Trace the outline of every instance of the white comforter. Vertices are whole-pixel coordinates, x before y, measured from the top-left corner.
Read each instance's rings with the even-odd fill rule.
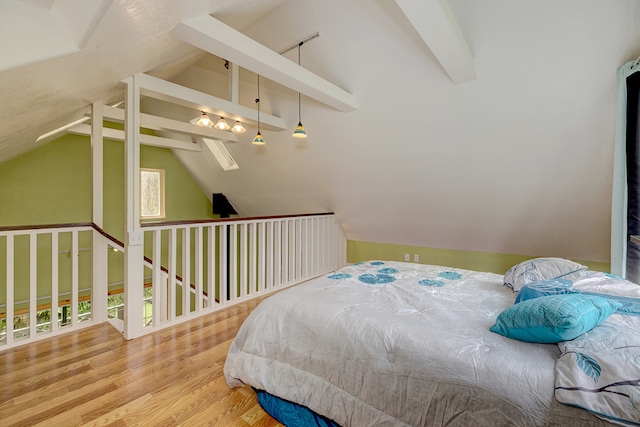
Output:
[[[514,302],[515,294],[503,285],[501,275],[434,266],[393,262],[370,262],[346,267],[336,272],[277,294],[262,302],[246,320],[230,348],[224,370],[229,386],[248,384],[285,399],[304,405],[344,426],[486,426],[599,425],[603,422],[586,411],[560,404],[554,398],[554,367],[560,353],[557,345],[519,342],[488,331],[498,314]]]

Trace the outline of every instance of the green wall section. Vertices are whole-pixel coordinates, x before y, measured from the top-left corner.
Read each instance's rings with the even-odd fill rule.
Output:
[[[88,136],[67,135],[0,165],[0,226],[9,226],[85,222],[91,222],[92,187],[91,180],[91,149]],[[210,201],[169,149],[146,146],[141,146],[141,167],[165,169],[166,191],[166,220],[192,220],[213,218]],[[104,140],[104,229],[122,241],[124,235],[124,145],[121,141]]]
[[[376,259],[376,260],[405,261],[405,254],[410,254],[410,261],[414,260],[414,254],[419,255],[419,262],[423,264],[430,264],[503,274],[512,266],[522,261],[537,257],[531,256],[506,254],[430,248],[412,246],[355,241],[349,240],[347,244],[347,262],[352,263]],[[573,260],[589,267],[590,270],[610,272],[610,263]]]
[[[91,146],[88,136],[67,135],[1,164],[0,171],[0,226],[14,226],[88,222],[92,220]],[[141,167],[165,170],[166,220],[198,220],[218,217],[212,214],[210,201],[169,149],[146,146],[141,146]],[[125,212],[124,207],[124,143],[120,141],[104,140],[104,230],[118,239],[124,241]],[[28,299],[29,275],[28,253],[29,249],[28,239],[19,236],[15,243],[15,300]],[[38,238],[38,266],[37,279],[39,296],[49,295],[51,287],[50,267],[51,249],[45,240],[51,240],[42,236]],[[81,249],[91,247],[91,232],[80,234],[79,245],[80,284],[91,283],[90,253]],[[121,282],[124,260],[122,253],[109,251],[109,283]],[[64,292],[70,289],[71,266],[70,253],[60,253],[60,291]],[[4,302],[6,294],[6,264],[0,261],[0,302]],[[59,251],[70,250],[70,236],[61,235]],[[0,237],[0,259],[5,259],[6,239]]]
[[[0,165],[0,226],[8,226],[84,222],[91,220],[91,172],[90,145],[86,137],[70,135],[39,147]]]

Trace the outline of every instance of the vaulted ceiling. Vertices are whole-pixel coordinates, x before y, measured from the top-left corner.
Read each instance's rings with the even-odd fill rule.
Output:
[[[122,79],[142,72],[236,104],[254,113],[258,73],[261,77],[261,111],[282,121],[287,130],[264,129],[265,147],[251,145],[256,128],[252,117],[247,117],[247,132],[224,145],[241,167],[227,172],[197,151],[173,150],[206,192],[224,192],[242,215],[335,211],[350,239],[456,249],[553,256],[596,261],[608,261],[613,138],[615,133],[616,68],[640,55],[640,1],[583,0],[524,2],[504,0],[354,0],[347,2],[336,0],[162,0],[114,1],[8,0],[0,3],[0,122],[0,162],[47,143],[37,137],[83,117],[93,101],[117,102],[123,99]],[[153,98],[143,99],[143,112],[188,123],[199,110]],[[298,120],[298,92],[302,93],[301,115],[310,138],[298,141],[290,136]],[[301,46],[301,67],[297,67],[296,49],[279,54],[317,32],[319,36]],[[236,77],[230,76],[236,63],[239,67]]]

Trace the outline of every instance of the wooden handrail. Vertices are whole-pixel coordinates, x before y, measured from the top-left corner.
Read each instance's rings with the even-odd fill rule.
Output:
[[[37,225],[15,226],[4,226],[0,227],[0,232],[11,231],[25,231],[39,229],[47,229],[66,228],[89,227],[97,227],[94,223],[88,222],[83,222],[81,223],[74,223],[52,224]]]
[[[236,222],[260,220],[303,217],[327,215],[333,215],[333,212],[326,212],[324,213],[292,214],[288,215],[259,216],[249,217],[243,217],[215,218],[204,220],[195,220],[173,221],[163,221],[145,222],[141,224],[141,227],[174,226],[175,225],[202,224],[206,223],[229,222]]]

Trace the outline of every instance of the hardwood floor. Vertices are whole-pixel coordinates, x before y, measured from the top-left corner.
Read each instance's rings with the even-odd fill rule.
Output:
[[[282,425],[266,414],[258,404],[254,392],[248,387],[230,389],[225,382],[222,370],[228,348],[240,325],[260,300],[251,300],[210,315],[128,342],[108,324],[97,325],[79,332],[66,334],[39,342],[0,352],[0,423],[3,427],[14,426],[184,426],[274,427]]]

